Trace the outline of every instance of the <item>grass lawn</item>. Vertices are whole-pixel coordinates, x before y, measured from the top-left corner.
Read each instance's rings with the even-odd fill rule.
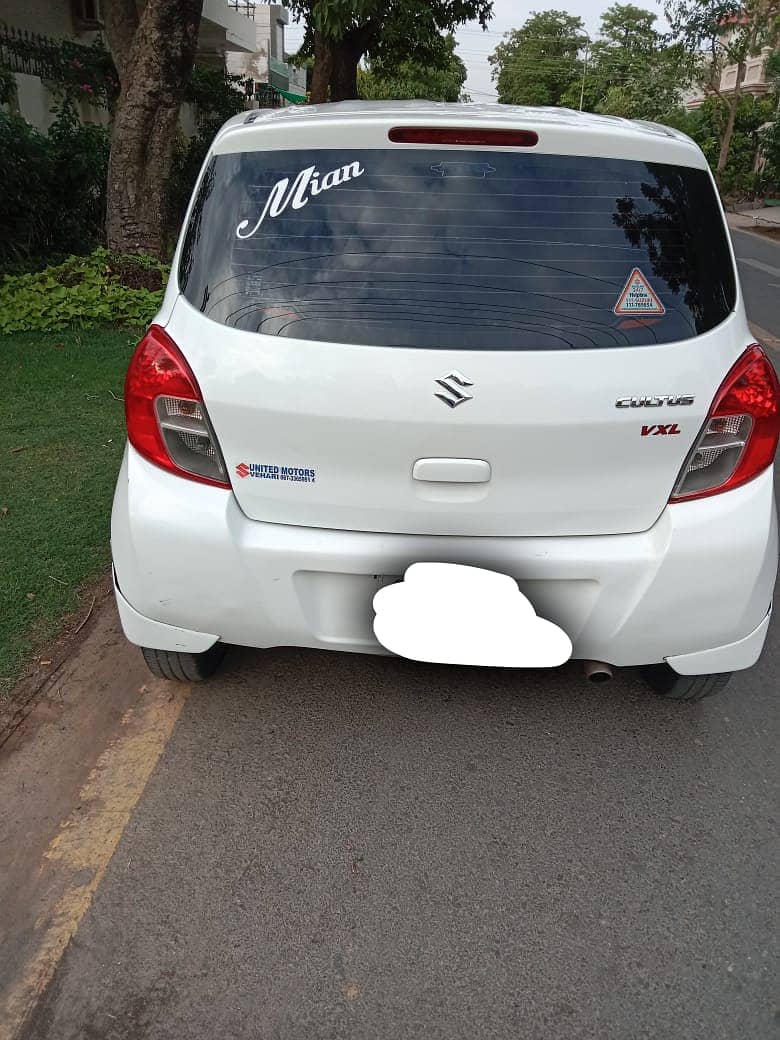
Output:
[[[99,574],[109,562],[109,520],[113,488],[124,445],[123,385],[125,370],[138,336],[127,330],[103,329],[76,332],[30,333],[0,336],[0,601],[0,696],[8,690],[33,652],[43,647],[57,632],[60,619],[68,612],[89,606],[89,598],[78,597],[78,586]]]

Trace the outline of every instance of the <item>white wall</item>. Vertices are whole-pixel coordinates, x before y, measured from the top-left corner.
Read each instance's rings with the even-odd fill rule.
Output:
[[[268,58],[270,51],[270,5],[258,5],[255,9],[254,19],[256,44],[254,52],[250,53],[227,50],[225,54],[225,61],[227,72],[232,75],[239,75],[245,78],[251,78],[256,81],[268,82]]]
[[[50,110],[54,104],[54,99],[39,77],[20,73],[15,73],[17,88],[17,102],[18,110],[25,120],[41,131],[47,131],[52,122],[54,117]]]
[[[258,4],[255,9],[254,18],[256,46],[252,54],[227,50],[225,56],[226,68],[229,73],[262,82],[269,82],[269,56],[284,62],[284,27],[288,22],[289,16],[285,8],[279,4]]]
[[[39,77],[15,72],[17,91],[16,101],[13,107],[26,121],[42,132],[46,132],[54,120],[55,114],[52,110],[58,108],[61,103],[61,97],[51,90]],[[78,102],[76,107],[82,123],[89,124],[108,125],[109,117],[107,109],[93,106],[85,100]]]
[[[13,28],[58,38],[74,36],[74,27],[68,0],[0,0],[0,19]]]

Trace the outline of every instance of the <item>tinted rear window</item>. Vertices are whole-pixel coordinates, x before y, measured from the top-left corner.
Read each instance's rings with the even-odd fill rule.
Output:
[[[426,348],[502,350],[580,349],[661,343],[689,338],[719,325],[735,305],[735,282],[722,217],[706,171],[638,161],[503,152],[391,149],[258,152],[215,157],[206,171],[185,239],[179,273],[180,286],[190,302],[215,322],[269,335],[354,344]]]

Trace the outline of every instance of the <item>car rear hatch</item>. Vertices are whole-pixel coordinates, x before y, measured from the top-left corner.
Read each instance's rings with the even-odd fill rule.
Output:
[[[594,158],[581,131],[539,127],[538,142],[497,147],[487,135],[469,145],[393,143],[389,124],[373,121],[311,136],[324,144],[304,148],[305,124],[294,137],[268,129],[228,137],[205,171],[181,251],[178,300],[167,329],[195,371],[242,510],[253,519],[316,527],[407,533],[509,535],[629,533],[649,528],[661,513],[723,375],[747,343],[742,315],[737,313],[733,263],[710,175],[692,146],[651,137],[642,157],[636,138],[593,138]]]

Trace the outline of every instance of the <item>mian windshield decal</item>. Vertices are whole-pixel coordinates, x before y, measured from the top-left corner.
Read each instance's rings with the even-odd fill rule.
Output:
[[[278,180],[273,186],[260,216],[250,231],[245,230],[251,225],[249,219],[241,220],[236,229],[236,236],[240,239],[250,238],[258,231],[266,216],[275,217],[280,215],[290,206],[294,209],[299,209],[306,205],[310,199],[330,189],[360,176],[365,172],[357,160],[327,172],[322,178],[314,165],[308,167],[300,172],[291,183],[287,177]]]
[[[318,147],[215,155],[204,173],[182,246],[177,280],[187,300],[213,322],[255,335],[352,346],[451,351],[579,350],[649,346],[682,342],[717,327],[735,306],[734,270],[719,204],[707,171],[634,160],[463,149]],[[669,392],[662,383],[649,391]]]

